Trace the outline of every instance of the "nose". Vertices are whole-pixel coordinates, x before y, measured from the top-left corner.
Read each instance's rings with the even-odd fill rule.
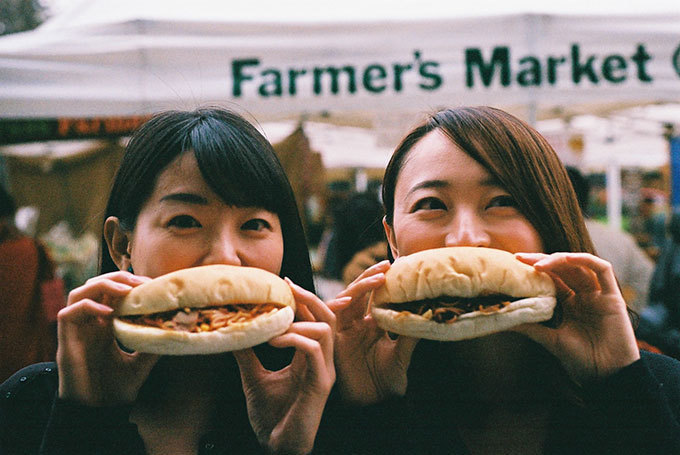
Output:
[[[229,232],[227,228],[215,233],[208,243],[208,250],[202,261],[204,265],[219,264],[234,265],[239,266],[243,265],[241,260],[238,236]]]
[[[485,227],[483,220],[472,210],[467,210],[458,210],[451,221],[449,225],[445,240],[445,246],[459,246],[488,247],[490,244],[490,237]]]

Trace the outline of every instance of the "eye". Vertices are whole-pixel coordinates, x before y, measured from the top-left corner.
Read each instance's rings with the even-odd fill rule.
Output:
[[[433,197],[427,197],[417,201],[412,208],[412,213],[420,210],[446,210],[446,206],[440,199]]]
[[[500,195],[502,196],[497,196],[491,199],[491,200],[487,206],[487,208],[498,207],[509,207],[516,208],[517,204],[515,200],[512,196],[508,195]]]
[[[167,224],[168,227],[173,227],[181,229],[199,228],[203,226],[199,223],[196,219],[191,216],[187,215],[179,215],[170,219]]]
[[[267,221],[261,218],[254,218],[247,221],[242,225],[241,229],[247,230],[260,231],[266,229],[271,229],[271,224]]]

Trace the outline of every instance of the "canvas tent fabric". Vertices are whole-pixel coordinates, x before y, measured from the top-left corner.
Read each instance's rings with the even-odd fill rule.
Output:
[[[0,38],[0,119],[142,116],[162,109],[194,107],[208,102],[239,107],[259,120],[293,118],[329,112],[387,116],[400,112],[421,113],[446,105],[487,104],[510,109],[529,109],[528,117],[597,110],[614,105],[677,100],[680,94],[680,11],[676,14],[627,16],[528,14],[504,14],[481,17],[447,16],[446,11],[412,19],[379,19],[380,15],[334,15],[332,8],[316,21],[296,21],[294,11],[278,21],[259,3],[262,19],[254,12],[247,16],[207,0],[191,2],[191,10],[177,13],[166,2],[121,0],[84,2],[83,7],[50,21],[35,31]]]

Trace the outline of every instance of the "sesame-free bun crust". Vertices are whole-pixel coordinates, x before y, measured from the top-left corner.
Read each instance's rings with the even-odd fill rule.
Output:
[[[546,321],[551,318],[556,303],[554,283],[549,276],[518,260],[509,252],[489,248],[467,247],[450,247],[422,251],[398,258],[387,271],[385,284],[373,292],[371,299],[371,312],[379,326],[385,330],[402,335],[444,341],[453,341],[478,337],[505,330],[523,323]],[[434,299],[444,296],[468,298],[491,294],[501,294],[519,299],[498,311],[490,313],[477,311],[460,315],[456,321],[447,323],[433,321],[422,316],[386,308],[388,304]]]
[[[295,302],[291,289],[286,282],[276,275],[261,269],[224,265],[209,265],[180,270],[161,276],[134,288],[124,299],[116,309],[116,316],[139,315],[178,310],[187,307],[194,309],[227,304],[259,304],[276,303],[285,306],[279,310],[259,316],[247,322],[235,323],[217,330],[197,333],[169,330],[132,324],[114,317],[114,330],[117,338],[126,348],[141,352],[168,355],[210,354],[248,348],[267,341],[287,330],[294,320]]]

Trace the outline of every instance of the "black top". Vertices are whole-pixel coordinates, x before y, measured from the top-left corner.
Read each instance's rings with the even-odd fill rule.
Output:
[[[643,351],[641,359],[600,382],[580,388],[578,401],[554,399],[544,454],[680,454],[680,361]],[[0,386],[0,454],[144,454],[144,446],[135,426],[129,422],[130,407],[93,408],[55,399],[58,381],[55,363],[41,363],[23,369]],[[461,401],[452,406],[439,406],[430,400],[451,400],[441,394],[445,384],[431,383],[430,396],[420,387],[418,396],[408,392],[406,397],[359,409],[341,406],[332,394],[316,441],[315,454],[406,454],[430,453],[469,454],[456,431],[461,409],[473,410],[474,404]],[[210,432],[202,437],[198,454],[261,453],[245,413],[245,404],[241,403],[223,403],[230,434],[223,430]],[[409,384],[409,390],[425,384]]]
[[[22,369],[0,386],[0,453],[5,454],[123,454],[136,455],[145,453],[144,444],[137,430],[137,426],[129,421],[132,406],[105,407],[89,407],[73,402],[56,398],[58,379],[56,364],[51,362],[36,364]],[[215,421],[223,423],[201,437],[198,454],[263,453],[250,426],[240,385],[233,373],[220,376],[220,390],[234,390],[221,396]],[[226,371],[234,368],[235,362],[226,361]],[[159,379],[149,378],[152,383]]]
[[[552,455],[649,454],[680,454],[680,362],[669,357],[642,351],[640,360],[599,382],[573,389],[574,395],[555,393],[554,384],[547,384],[544,392],[537,394],[537,399],[548,397],[550,413],[548,431],[543,447],[543,453]],[[441,351],[436,352],[438,342],[420,341],[409,370],[409,387],[405,398],[362,409],[343,409],[331,404],[317,439],[316,449],[317,453],[358,454],[445,454],[466,455],[470,453],[457,430],[484,405],[466,399],[464,394],[455,395],[456,383]],[[436,363],[425,364],[426,350],[431,350],[430,363],[433,358]],[[439,343],[444,349],[447,343]],[[433,374],[424,375],[423,370]]]

